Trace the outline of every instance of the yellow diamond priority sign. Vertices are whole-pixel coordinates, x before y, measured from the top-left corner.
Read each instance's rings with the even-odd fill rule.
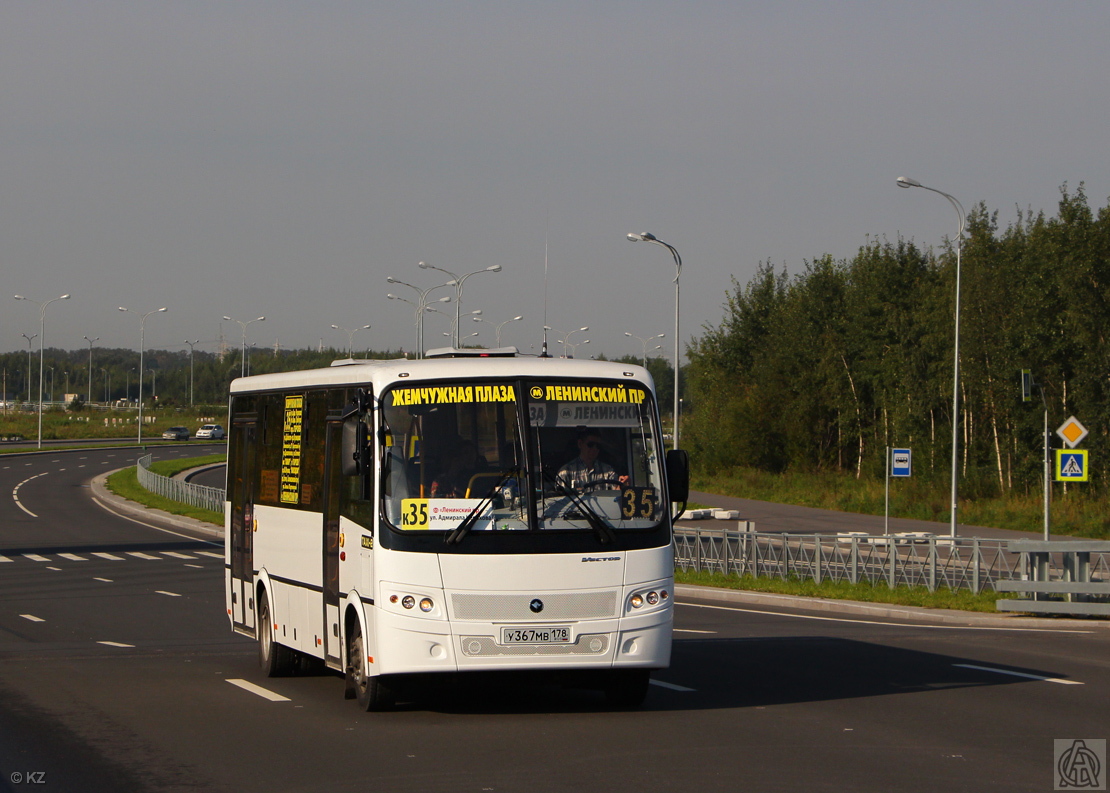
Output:
[[[1056,434],[1062,439],[1069,448],[1074,448],[1088,435],[1088,430],[1072,415],[1056,430]]]

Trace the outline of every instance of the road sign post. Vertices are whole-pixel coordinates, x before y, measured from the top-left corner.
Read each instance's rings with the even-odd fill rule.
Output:
[[[889,535],[889,512],[890,490],[890,480],[892,476],[904,478],[911,476],[911,470],[912,450],[907,448],[895,449],[887,447],[886,462],[885,497],[884,534]]]

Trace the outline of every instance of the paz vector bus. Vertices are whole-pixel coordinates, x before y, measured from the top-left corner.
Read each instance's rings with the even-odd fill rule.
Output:
[[[225,525],[226,608],[233,630],[258,640],[260,662],[268,676],[286,675],[307,661],[344,674],[347,694],[367,710],[390,707],[402,682],[417,685],[426,675],[517,670],[563,671],[604,691],[611,704],[635,708],[645,697],[651,672],[669,665],[673,617],[672,504],[688,498],[688,461],[683,451],[665,453],[652,380],[645,369],[630,364],[520,355],[509,348],[489,351],[444,349],[419,360],[340,361],[327,368],[239,378],[231,385]]]

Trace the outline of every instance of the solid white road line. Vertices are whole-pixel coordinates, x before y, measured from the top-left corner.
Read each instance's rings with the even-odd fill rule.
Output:
[[[697,691],[694,689],[658,680],[652,679],[649,682],[653,685],[671,690],[682,692],[693,692]]]
[[[253,694],[273,702],[286,701],[290,701],[290,699],[281,695],[242,679],[226,679],[227,682]]]
[[[1056,633],[1089,634],[1095,632],[1088,630],[1054,629],[1049,628],[1043,629],[1037,628],[1003,627],[956,625],[916,624],[860,619],[829,617],[754,609],[681,602],[676,601],[675,605],[682,606],[729,611],[808,620],[848,623],[910,629],[959,630],[1014,632]]]
[[[136,645],[116,642],[110,641],[99,641],[96,643],[112,647],[123,648],[132,648]]]
[[[964,668],[995,673],[1029,679],[1066,685],[1084,685],[1083,681],[1077,681],[1019,672],[1005,669],[988,667],[971,664],[953,664],[954,667]]]
[[[175,597],[181,597],[180,593],[177,593],[166,591],[159,590],[155,593],[168,596]]]

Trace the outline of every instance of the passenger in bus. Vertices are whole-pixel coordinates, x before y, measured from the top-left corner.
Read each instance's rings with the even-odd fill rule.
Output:
[[[563,466],[557,474],[558,479],[566,488],[582,493],[597,489],[612,488],[617,485],[627,485],[630,478],[626,475],[618,475],[613,467],[599,458],[602,445],[600,434],[592,430],[586,429],[579,432],[577,439],[578,456]]]

